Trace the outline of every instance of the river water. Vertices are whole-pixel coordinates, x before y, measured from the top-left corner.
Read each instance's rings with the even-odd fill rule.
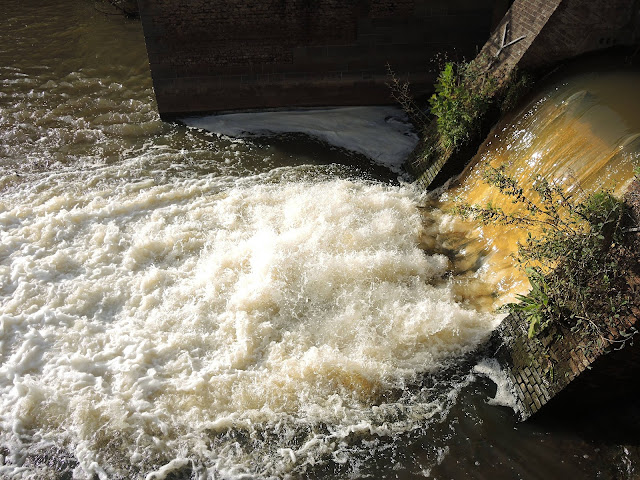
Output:
[[[0,34],[0,436],[0,477],[28,479],[345,478],[599,478],[632,477],[636,463],[633,447],[546,426],[516,423],[513,401],[492,361],[473,353],[500,321],[493,307],[524,285],[503,259],[511,247],[498,245],[492,233],[450,217],[442,204],[425,208],[426,196],[403,183],[396,160],[414,139],[397,111],[386,109],[320,113],[314,127],[294,118],[295,135],[238,137],[246,125],[262,133],[272,118],[184,119],[190,126],[162,123],[157,115],[140,24],[115,15],[103,3],[4,0]],[[610,153],[623,144],[612,178],[617,185],[628,181],[637,156],[638,110],[630,100],[622,108],[604,94],[638,82],[637,74],[621,74],[597,90],[588,74],[549,87],[498,133],[483,155],[505,150],[527,151],[529,161],[554,149],[525,139],[541,132],[535,122],[574,122],[586,139]],[[485,198],[468,185],[477,184],[472,172],[456,193],[476,202]],[[358,137],[370,126],[397,140],[375,143],[382,133]],[[604,115],[608,135],[588,130]],[[323,140],[354,148],[357,154],[330,145]],[[323,141],[300,135],[312,129]],[[341,135],[332,134],[332,123],[339,123]]]

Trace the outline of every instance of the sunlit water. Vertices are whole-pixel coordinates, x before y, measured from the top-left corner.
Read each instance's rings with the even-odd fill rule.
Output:
[[[633,170],[640,165],[640,97],[638,93],[640,74],[637,70],[622,72],[574,73],[568,80],[555,78],[547,82],[523,107],[509,115],[491,134],[475,158],[449,191],[441,197],[440,208],[447,211],[460,202],[479,206],[496,205],[509,214],[519,208],[482,178],[488,167],[504,167],[506,174],[517,181],[531,200],[536,201],[539,197],[531,190],[534,183],[540,176],[561,187],[576,202],[583,200],[591,193],[600,189],[610,191],[618,197],[624,195],[634,176]],[[503,302],[512,299],[514,294],[527,289],[527,283],[522,271],[518,269],[511,256],[517,252],[517,243],[525,240],[527,232],[523,229],[497,225],[477,226],[454,219],[451,228],[463,230],[465,239],[480,238],[479,242],[471,242],[466,246],[468,253],[486,251],[485,266]]]
[[[599,447],[572,435],[515,426],[512,410],[486,403],[492,389],[479,375],[499,376],[492,364],[471,354],[500,321],[491,309],[520,284],[494,264],[502,249],[487,232],[460,222],[438,208],[424,208],[424,195],[397,181],[398,174],[359,156],[301,136],[237,139],[158,120],[139,23],[96,11],[109,8],[102,3],[8,2],[0,31],[0,169],[0,475],[4,478],[345,478],[463,478],[476,471],[478,478],[547,478],[551,475],[591,476],[634,468],[622,449],[600,455]],[[593,125],[580,111],[569,118],[553,114],[563,101],[588,87],[569,84],[535,99],[532,107],[493,141],[503,150],[519,150],[526,162],[535,157],[517,143],[529,134],[542,136],[533,119],[583,118],[581,125]],[[510,393],[500,387],[493,403],[510,405]],[[619,125],[635,133],[640,129],[620,113]],[[635,159],[634,140],[630,137],[625,151]],[[619,141],[616,132],[604,137],[610,145]]]
[[[445,275],[449,264],[443,255],[426,255],[418,246],[421,220],[412,191],[314,173],[307,180],[304,169],[283,168],[258,176],[238,178],[204,174],[194,178],[119,180],[110,166],[71,174],[49,174],[3,197],[2,232],[2,365],[0,369],[4,440],[10,445],[45,446],[50,440],[69,442],[85,471],[130,476],[122,461],[145,472],[179,457],[192,459],[227,475],[249,471],[261,474],[281,474],[291,468],[329,458],[345,458],[347,445],[340,444],[356,431],[381,436],[409,430],[442,408],[432,396],[409,401],[403,393],[423,376],[476,345],[495,324],[494,318],[457,303]],[[253,441],[238,445],[230,433],[245,435]],[[256,435],[277,436],[262,442]],[[399,392],[399,399],[388,398],[390,392]]]

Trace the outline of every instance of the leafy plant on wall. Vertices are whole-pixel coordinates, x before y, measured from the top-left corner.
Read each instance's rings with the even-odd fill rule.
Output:
[[[455,210],[456,214],[477,219],[484,223],[497,223],[529,230],[526,240],[520,244],[516,260],[525,271],[531,286],[530,292],[517,296],[517,302],[504,306],[507,311],[521,314],[529,321],[529,337],[544,331],[551,323],[556,322],[574,330],[595,335],[603,346],[608,342],[606,328],[622,316],[630,315],[636,293],[627,282],[628,275],[639,274],[636,256],[629,241],[630,219],[625,204],[606,191],[593,193],[581,201],[574,198],[561,187],[540,177],[535,180],[532,192],[527,192],[502,169],[488,169],[484,179],[519,207],[516,213],[506,213],[499,207],[492,205],[483,206],[460,204]]]

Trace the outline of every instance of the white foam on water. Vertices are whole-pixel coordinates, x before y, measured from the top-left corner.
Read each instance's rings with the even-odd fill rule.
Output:
[[[474,372],[489,378],[492,382],[496,384],[497,388],[494,398],[489,399],[488,403],[494,405],[504,406],[517,411],[517,400],[513,392],[512,386],[506,374],[501,368],[497,359],[482,359],[478,364],[474,366]]]
[[[495,325],[495,317],[457,304],[446,276],[449,261],[442,255],[427,255],[417,246],[422,229],[416,194],[411,189],[347,180],[278,180],[278,176],[243,179],[218,177],[151,179],[122,182],[101,177],[115,173],[106,168],[77,177],[53,174],[0,197],[0,443],[12,447],[0,474],[39,479],[39,470],[25,467],[25,451],[58,445],[79,461],[73,478],[161,478],[191,462],[203,478],[284,475],[328,459],[345,460],[350,436],[384,436],[409,431],[446,408],[440,399],[427,395],[405,403],[381,400],[390,392],[403,389],[477,345]]]
[[[181,120],[187,125],[234,137],[271,135],[285,133],[303,133],[320,139],[332,145],[344,148],[361,154],[397,173],[402,172],[402,165],[404,161],[417,144],[418,138],[405,113],[397,107],[385,106],[366,107],[362,106],[314,109],[226,114],[185,118]]]

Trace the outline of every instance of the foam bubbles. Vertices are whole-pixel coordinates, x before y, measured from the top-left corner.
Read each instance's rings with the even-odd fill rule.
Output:
[[[283,111],[239,113],[184,118],[183,122],[187,125],[234,137],[243,136],[270,135],[293,132],[306,134],[320,139],[330,144],[357,152],[397,173],[403,173],[402,164],[418,143],[418,137],[404,112],[396,106],[359,106],[352,107],[317,108]]]
[[[430,398],[402,406],[404,414],[389,413],[400,404],[383,400],[391,392],[401,390],[475,346],[494,327],[495,318],[457,304],[447,277],[448,261],[443,255],[426,255],[418,246],[422,221],[410,189],[344,180],[266,181],[262,178],[242,179],[210,177],[127,183],[90,181],[49,180],[46,189],[33,186],[6,196],[0,217],[2,253],[0,404],[3,440],[17,448],[25,442],[35,448],[50,440],[64,446],[79,461],[76,476],[126,477],[159,478],[178,468],[209,469],[233,476],[248,472],[260,476],[298,469],[342,452],[341,440],[360,430],[381,435],[409,430],[434,412]],[[83,194],[79,184],[98,185]]]
[[[490,379],[496,385],[497,389],[494,398],[489,399],[489,404],[504,406],[517,411],[517,400],[513,392],[512,386],[506,374],[501,368],[497,360],[485,358],[475,365],[473,371]]]

